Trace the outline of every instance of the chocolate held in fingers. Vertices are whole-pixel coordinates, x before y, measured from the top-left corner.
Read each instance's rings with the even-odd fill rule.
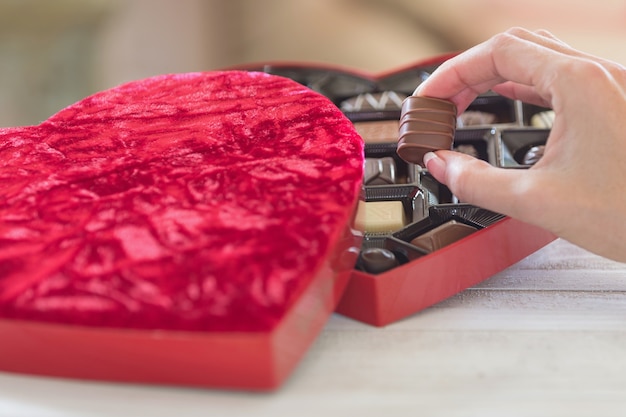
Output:
[[[423,165],[423,156],[428,152],[443,149],[451,149],[453,144],[456,125],[456,106],[451,101],[425,97],[409,96],[403,103],[400,121],[399,138],[397,150],[398,155],[406,162]]]
[[[419,119],[415,118],[410,120],[406,120],[401,123],[398,132],[400,138],[407,135],[426,134],[441,134],[447,136],[454,135],[455,130],[454,125],[454,121],[450,120],[446,122],[436,121],[438,120]],[[423,116],[428,118],[428,115]]]

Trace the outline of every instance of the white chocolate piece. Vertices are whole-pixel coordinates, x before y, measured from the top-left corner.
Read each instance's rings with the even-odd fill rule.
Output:
[[[555,114],[553,110],[549,110],[534,114],[531,118],[530,123],[532,127],[538,128],[551,129],[553,125],[555,117]]]
[[[384,233],[388,232],[390,233],[399,230],[407,224],[405,212],[401,201],[380,201],[378,202],[359,202],[358,210],[355,221],[357,229],[372,233],[380,232]]]

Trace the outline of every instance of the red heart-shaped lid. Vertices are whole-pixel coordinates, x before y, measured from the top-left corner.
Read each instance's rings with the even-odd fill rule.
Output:
[[[0,130],[0,318],[102,327],[204,331],[265,331],[275,326],[317,273],[350,222],[361,187],[364,145],[352,125],[330,101],[293,81],[268,74],[231,71],[160,76],[131,83],[93,95],[65,109],[38,126]]]

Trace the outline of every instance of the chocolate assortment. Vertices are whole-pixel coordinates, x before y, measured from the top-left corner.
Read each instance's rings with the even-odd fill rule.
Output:
[[[397,98],[402,95],[385,92],[345,100],[342,105],[362,136],[365,143],[366,161],[365,179],[366,201],[359,206],[357,218],[366,233],[357,269],[370,274],[379,274],[439,250],[501,220],[504,216],[460,202],[446,187],[435,180],[421,164],[425,153],[432,150],[452,149],[486,161],[501,168],[528,168],[538,161],[543,152],[553,117],[552,111],[509,99],[491,92],[479,96],[464,112],[457,116],[454,104],[446,100],[409,96],[399,105]],[[393,126],[397,128],[397,144],[391,140]],[[440,215],[442,211],[456,210],[453,215]],[[412,186],[411,192],[406,193],[407,185]],[[399,111],[399,120],[392,118]],[[540,121],[545,128],[536,128]],[[375,115],[372,110],[385,111]],[[391,97],[397,100],[384,99]]]
[[[550,110],[507,98],[490,91],[477,97],[463,113],[458,115],[453,103],[443,100],[412,96],[413,92],[446,59],[440,58],[379,75],[328,67],[324,74],[324,67],[272,64],[246,68],[293,78],[330,98],[352,123],[365,144],[365,170],[362,201],[358,204],[355,227],[363,231],[363,239],[355,269],[335,311],[357,320],[377,326],[384,326],[420,311],[490,277],[554,240],[555,236],[543,230],[459,200],[445,185],[437,181],[422,164],[425,152],[449,149],[469,155],[501,168],[528,168],[537,161],[549,134],[549,129],[532,127],[531,121],[543,116],[532,117]]]
[[[424,119],[435,115],[435,120],[431,125],[427,121],[413,129],[412,144],[407,139],[407,129],[399,129],[399,142],[397,148],[389,142],[376,142],[377,137],[364,137],[366,157],[370,166],[382,165],[391,160],[394,150],[402,157],[394,166],[399,170],[411,172],[407,177],[413,180],[414,189],[408,202],[406,193],[401,193],[398,200],[411,207],[411,216],[400,220],[400,210],[396,211],[395,230],[388,233],[381,233],[378,216],[370,216],[370,211],[363,212],[365,235],[362,251],[367,251],[371,248],[385,248],[395,254],[398,266],[439,250],[501,220],[505,217],[480,208],[465,205],[454,196],[446,186],[436,181],[420,163],[426,150],[452,149],[486,161],[501,168],[527,168],[537,162],[543,153],[549,130],[525,126],[523,113],[516,113],[521,119],[514,116],[501,123],[494,123],[503,112],[492,108],[493,114],[468,110],[471,119],[476,120],[480,119],[480,123],[468,123],[469,126],[444,131],[443,124],[436,119],[439,114],[451,114],[452,110],[445,110],[445,103],[437,103],[441,106],[434,111],[422,110]],[[501,97],[489,94],[478,99],[482,108],[489,108],[494,103],[506,103],[507,113],[512,109],[519,108],[519,103],[507,102]],[[414,117],[414,108],[417,97],[409,97],[405,102],[405,111]],[[392,202],[393,187],[400,187],[389,180],[386,184],[388,203]],[[463,210],[453,215],[437,215],[437,209],[448,209],[454,208]],[[442,126],[437,141],[432,141],[431,126]],[[357,267],[370,274],[381,273],[376,269],[368,269],[361,262]],[[366,181],[366,200],[373,183]],[[406,151],[407,144],[417,150]],[[427,100],[421,100],[422,107],[426,108]],[[425,135],[419,131],[420,126],[426,131]],[[488,121],[491,125],[485,125],[482,121]],[[358,123],[377,123],[362,121]]]

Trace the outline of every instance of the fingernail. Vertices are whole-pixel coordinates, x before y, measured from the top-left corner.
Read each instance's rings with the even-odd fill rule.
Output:
[[[428,152],[424,155],[423,160],[424,166],[428,168],[429,162],[434,161],[433,163],[439,165],[445,163],[442,159],[437,156],[434,152]]]

